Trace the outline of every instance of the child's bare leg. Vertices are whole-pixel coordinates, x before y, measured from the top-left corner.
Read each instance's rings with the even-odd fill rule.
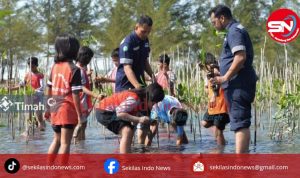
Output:
[[[215,137],[218,145],[220,146],[224,146],[226,144],[225,139],[223,133],[224,132],[216,127],[215,130]]]
[[[120,153],[130,153],[131,151],[131,145],[133,136],[133,132],[132,128],[131,128],[128,126],[124,126],[120,131],[121,135],[120,146]]]
[[[37,119],[38,125],[39,130],[41,131],[45,131],[45,129],[46,125],[44,119],[43,121],[43,117],[42,112],[38,111],[35,113]]]
[[[145,127],[148,127],[148,125],[143,125],[142,127],[137,129],[138,144],[144,144],[145,142],[145,138],[146,140],[147,132],[149,131],[149,127],[148,129]]]
[[[180,135],[177,136],[176,145],[188,144],[188,140],[186,134],[184,130],[182,130],[183,133],[179,136]],[[172,127],[177,133],[178,135],[177,125],[174,123],[170,124],[172,125]]]
[[[86,122],[82,124],[82,128],[81,139],[84,140],[85,140],[85,131],[87,126],[87,122]]]
[[[59,163],[66,165],[68,163],[70,150],[71,141],[73,136],[73,130],[75,129],[65,128],[61,128],[61,143],[59,151]]]
[[[208,128],[212,126],[213,124],[204,120],[202,120],[201,123],[202,126],[206,128]]]
[[[57,154],[60,146],[60,143],[61,133],[54,133],[54,137],[52,142],[49,148],[48,153],[49,154]]]
[[[183,131],[182,142],[184,144],[188,144],[188,139],[186,135],[185,131]]]
[[[47,159],[48,164],[52,165],[53,164],[56,157],[57,152],[58,153],[60,145],[60,140],[61,134],[59,133],[54,133],[54,137],[52,142],[48,150],[48,155],[49,155]]]
[[[185,132],[184,132],[182,136],[178,136],[176,141],[176,145],[188,144],[188,140],[186,135]]]
[[[60,144],[59,154],[69,154],[70,152],[70,146],[73,134],[73,130],[75,129],[65,128],[61,128],[61,138],[60,142],[61,146]]]

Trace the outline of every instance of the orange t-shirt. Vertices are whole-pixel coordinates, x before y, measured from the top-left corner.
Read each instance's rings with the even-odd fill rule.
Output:
[[[52,96],[55,100],[56,104],[50,107],[51,111],[51,125],[62,125],[71,124],[76,125],[78,122],[78,118],[73,99],[72,93],[78,93],[82,90],[81,81],[80,68],[76,67],[74,63],[70,62],[60,62],[53,65],[49,79],[47,83],[52,90]]]
[[[111,96],[107,97],[100,101],[99,105],[98,105],[97,109],[110,111],[114,111],[118,113],[123,113],[121,112],[128,113],[134,115],[139,111],[144,110],[141,107],[140,103],[141,103],[139,98],[137,94],[133,92],[129,91],[125,91],[117,93],[116,93]]]
[[[227,107],[226,102],[224,96],[224,91],[220,86],[219,92],[219,96],[216,97],[216,106],[213,108],[208,107],[208,113],[209,115],[213,115],[227,113]],[[208,90],[208,97],[211,98],[214,94],[213,90],[211,86],[211,84],[209,81]]]

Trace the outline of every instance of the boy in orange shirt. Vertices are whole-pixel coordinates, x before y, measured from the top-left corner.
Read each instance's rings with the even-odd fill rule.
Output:
[[[225,102],[224,93],[223,89],[218,85],[212,83],[208,80],[211,78],[215,75],[219,75],[218,63],[217,62],[215,58],[211,53],[207,53],[206,56],[205,62],[205,66],[208,72],[207,77],[207,82],[205,86],[208,92],[209,101],[208,106],[208,111],[205,113],[204,118],[201,122],[202,125],[206,128],[208,128],[214,126],[214,135],[216,139],[218,145],[223,146],[221,145],[225,145],[225,139],[223,134],[223,130],[224,130],[227,123],[229,123],[229,116],[227,113],[227,107]]]

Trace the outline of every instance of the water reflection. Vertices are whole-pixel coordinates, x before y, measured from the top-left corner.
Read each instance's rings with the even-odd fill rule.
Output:
[[[186,126],[185,130],[189,139],[189,144],[180,146],[176,146],[176,134],[171,132],[170,139],[165,128],[160,128],[159,147],[158,146],[156,138],[153,141],[152,146],[146,147],[137,143],[136,138],[132,148],[132,153],[212,153],[235,153],[235,146],[234,133],[230,131],[228,126],[224,131],[224,135],[227,143],[224,147],[217,147],[216,143],[211,133],[208,129],[201,129],[202,139],[197,128],[196,138],[194,141],[194,134],[190,132],[189,126]],[[16,129],[15,138],[13,141],[10,131],[7,127],[0,127],[0,154],[9,153],[46,153],[53,137],[53,131],[49,124],[48,124],[45,132],[36,131],[34,136],[29,137],[28,144],[27,144],[25,139],[21,132]],[[104,131],[102,127],[99,124],[92,120],[88,126],[86,134],[87,136],[85,141],[81,141],[76,144],[72,144],[71,149],[71,153],[98,153],[102,154],[115,153],[119,153],[119,137],[106,130]],[[300,141],[299,137],[295,137],[294,142],[286,141],[280,142],[271,140],[267,135],[267,130],[258,130],[257,144],[254,147],[253,142],[250,146],[250,153],[299,153]]]

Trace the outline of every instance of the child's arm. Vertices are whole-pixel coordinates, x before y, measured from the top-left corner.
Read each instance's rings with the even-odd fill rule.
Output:
[[[75,108],[78,118],[78,124],[85,122],[82,119],[82,114],[81,110],[80,101],[79,93],[82,91],[81,72],[79,68],[76,68],[74,72],[70,84],[71,84],[72,96]]]
[[[209,102],[209,106],[210,108],[214,108],[216,105],[216,96],[214,95],[213,94],[210,98]]]
[[[94,93],[90,90],[88,89],[84,86],[82,86],[82,89],[84,93],[88,95],[101,100],[102,98],[103,100],[104,95],[103,94],[99,94],[99,95]]]
[[[150,119],[149,118],[148,116],[143,116],[139,117],[131,115],[132,114],[125,113],[121,112],[123,113],[117,113],[117,118],[127,121],[131,122],[144,124],[148,123]]]
[[[82,116],[80,104],[80,100],[79,93],[72,93],[73,100],[74,102],[75,108],[78,118],[78,123],[80,123],[85,122],[81,120]]]
[[[131,122],[138,123],[140,123],[144,124],[149,122],[149,117],[145,116],[138,117],[133,115],[129,114],[131,111],[135,110],[138,104],[140,104],[140,102],[136,99],[132,97],[129,97],[124,101],[116,108],[117,118]]]
[[[205,76],[204,83],[204,89],[205,93],[208,93],[208,82],[209,82],[207,78]]]
[[[18,90],[22,87],[25,87],[26,85],[26,76],[24,80],[24,81],[19,82],[19,84],[15,86],[9,88],[9,90],[13,91]]]
[[[107,77],[97,77],[96,80],[96,82],[100,82],[109,83],[115,83],[115,80]]]
[[[145,75],[145,81],[150,82],[152,82],[152,78],[148,75]]]
[[[21,86],[19,84],[18,86],[10,87],[9,90],[11,91],[15,91],[21,88]]]
[[[158,121],[153,121],[150,126],[150,131],[149,131],[145,140],[145,145],[147,146],[151,146],[153,138],[154,138],[157,132],[158,126]]]

